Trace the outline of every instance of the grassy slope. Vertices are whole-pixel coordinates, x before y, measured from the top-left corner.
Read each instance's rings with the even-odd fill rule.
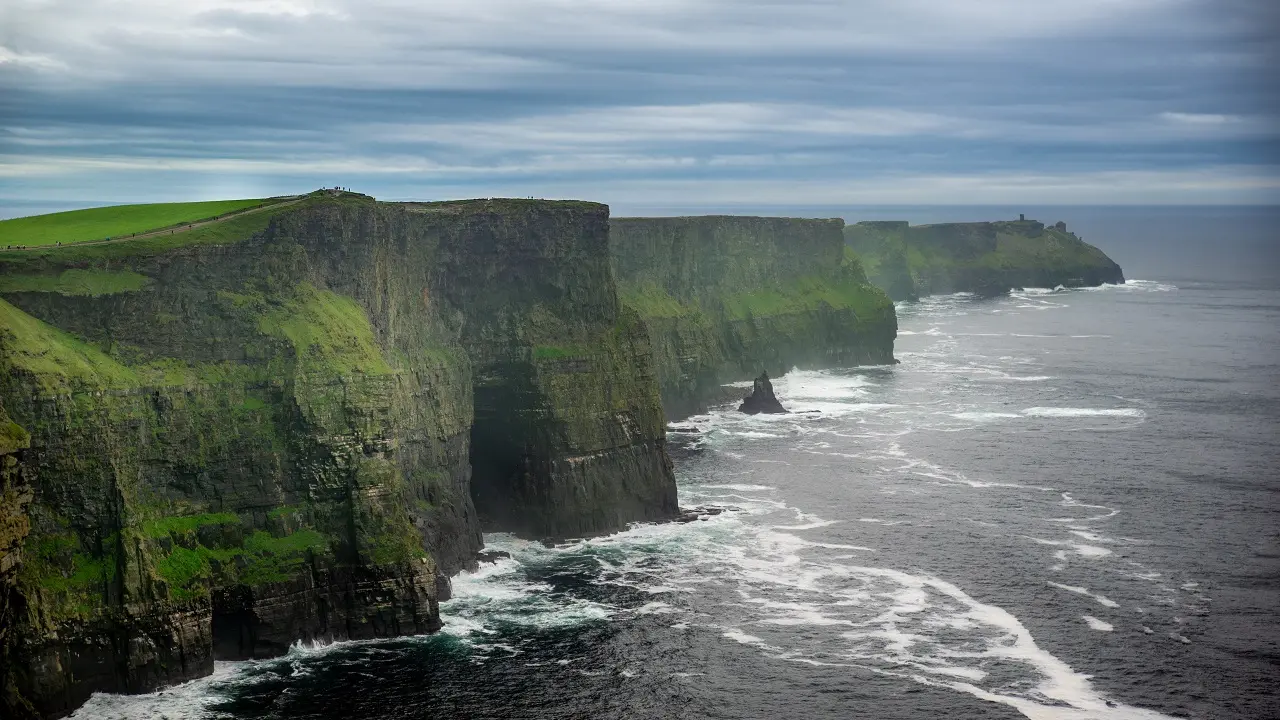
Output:
[[[68,392],[74,387],[87,386],[95,389],[129,387],[138,383],[134,372],[88,343],[28,315],[5,301],[0,300],[0,370],[5,372],[24,371],[30,374],[43,390],[53,393]]]
[[[18,251],[0,251],[0,273],[25,274],[46,274],[60,269],[69,264],[79,265],[157,255],[179,247],[207,244],[232,244],[246,240],[269,225],[272,218],[278,214],[301,206],[291,203],[280,203],[259,211],[230,216],[225,219],[188,230],[178,230],[153,236],[134,238],[104,243],[65,244],[60,247],[45,246]]]
[[[149,277],[129,271],[68,269],[59,274],[9,275],[0,275],[0,293],[25,292],[51,292],[67,295],[101,296],[122,292],[131,292],[143,290],[151,281]]]
[[[212,218],[264,204],[269,201],[262,199],[244,199],[200,202],[123,205],[62,212],[0,221],[0,246],[23,245],[31,247],[102,239],[144,232]]]

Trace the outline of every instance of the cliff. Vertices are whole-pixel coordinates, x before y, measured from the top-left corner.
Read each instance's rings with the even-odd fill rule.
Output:
[[[475,419],[472,431],[473,493],[480,513],[492,527],[540,536],[580,535],[617,529],[632,521],[670,518],[678,511],[673,470],[665,449],[665,429],[647,335],[638,314],[619,305],[609,258],[608,207],[591,203],[546,203],[511,200],[412,206],[410,211],[446,240],[451,252],[441,266],[439,297],[464,312],[460,338],[475,368]]]
[[[869,280],[896,300],[914,299],[922,295],[971,292],[981,295],[997,295],[1019,287],[1095,286],[1105,283],[1121,283],[1124,279],[1120,267],[1102,252],[1067,230],[1063,222],[1049,228],[1033,220],[943,224],[911,226],[906,222],[862,222],[845,227],[846,240],[862,260]]]
[[[841,220],[711,216],[707,217],[614,219],[610,229],[611,249],[623,304],[639,312],[648,328],[666,415],[673,418],[696,412],[719,395],[722,383],[756,377],[762,370],[777,375],[796,367],[823,367],[891,363],[897,321],[892,303],[884,293],[869,284],[858,259],[845,251]]]
[[[11,421],[4,409],[0,405],[0,706],[13,716],[34,714],[34,709],[21,695],[8,668],[14,667],[22,659],[11,651],[15,637],[15,630],[25,610],[23,596],[18,591],[18,571],[21,566],[24,543],[30,529],[26,511],[33,497],[22,462],[23,452],[30,446],[30,438],[24,429]]]
[[[206,674],[215,659],[280,654],[296,640],[362,638],[429,632],[440,626],[437,604],[452,573],[473,563],[484,526],[544,536],[610,531],[636,520],[669,518],[678,510],[648,341],[638,315],[619,306],[607,255],[608,208],[586,203],[499,201],[413,205],[378,203],[362,195],[326,193],[188,231],[111,243],[0,253],[0,402],[17,425],[1,421],[4,494],[0,507],[0,592],[4,592],[7,711],[53,717],[68,713],[94,691],[139,692]]]

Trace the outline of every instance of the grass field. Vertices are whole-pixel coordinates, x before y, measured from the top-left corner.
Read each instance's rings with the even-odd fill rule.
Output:
[[[201,202],[123,205],[62,212],[0,221],[0,248],[12,245],[36,247],[113,238],[209,219],[272,202],[265,199],[245,199]]]

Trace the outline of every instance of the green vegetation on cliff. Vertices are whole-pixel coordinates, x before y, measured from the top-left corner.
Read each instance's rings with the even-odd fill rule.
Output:
[[[4,407],[0,404],[0,455],[8,455],[29,447],[30,436],[22,427],[13,422]]]
[[[439,626],[436,573],[468,567],[480,546],[478,501],[496,527],[545,536],[606,532],[636,521],[669,518],[678,510],[648,329],[634,310],[620,306],[608,251],[608,209],[595,203],[499,200],[425,204],[384,204],[355,194],[324,191],[185,229],[108,242],[0,251],[0,401],[21,427],[0,422],[0,444],[32,446],[4,467],[41,473],[29,510],[31,552],[16,580],[23,665],[38,669],[13,681],[41,711],[63,712],[94,691],[141,691],[208,673],[214,657],[270,656],[311,637],[367,637],[426,632]],[[128,669],[107,675],[78,671],[89,666]]]
[[[309,559],[322,559],[329,554],[332,538],[310,528],[265,530],[243,525],[241,519],[233,513],[215,513],[196,516],[178,516],[149,521],[143,530],[151,537],[162,540],[154,568],[158,578],[164,581],[174,599],[181,601],[208,597],[211,587],[241,584],[251,587],[287,581],[299,573]]]
[[[890,299],[868,283],[861,262],[844,247],[841,220],[709,216],[688,218],[617,218],[611,223],[612,252],[619,285],[619,300],[646,320],[666,413],[673,418],[699,410],[708,399],[718,399],[722,383],[757,376],[762,369],[780,375],[796,366],[819,367],[891,362],[897,320]]]
[[[480,543],[467,496],[436,492],[432,510],[411,515],[415,495],[431,493],[413,480],[428,474],[449,487],[466,475],[466,432],[470,421],[469,372],[452,328],[422,301],[432,244],[400,245],[367,199],[319,195],[229,217],[191,230],[105,243],[0,253],[0,401],[30,435],[32,469],[39,457],[40,486],[28,511],[31,549],[16,578],[25,648],[66,664],[81,656],[104,664],[134,667],[121,648],[151,647],[160,666],[135,677],[28,677],[17,682],[38,707],[71,707],[91,691],[143,688],[205,674],[211,669],[210,622],[215,605],[230,618],[260,618],[249,645],[232,648],[232,656],[284,651],[300,632],[294,620],[269,613],[302,613],[305,634],[326,627],[355,638],[436,628],[434,550],[441,550],[455,569]],[[388,223],[404,218],[403,211],[387,211]],[[326,605],[329,592],[349,599]]]
[[[85,270],[72,268],[57,274],[23,275],[17,274],[0,276],[0,293],[29,292],[50,292],[66,295],[100,296],[123,292],[134,292],[142,290],[149,284],[150,279],[137,273],[126,271],[98,270]]]
[[[636,284],[623,283],[619,289],[619,298],[624,304],[637,310],[645,318],[677,318],[691,315],[699,312],[699,308],[695,305],[686,304],[675,298],[664,288],[652,282],[644,282]]]
[[[289,293],[278,293],[269,298],[261,292],[237,293],[224,291],[219,295],[256,320],[257,329],[265,335],[279,337],[288,341],[293,348],[301,370],[310,373],[328,373],[335,377],[354,373],[385,374],[392,372],[374,338],[367,313],[352,298],[317,289],[309,283],[300,283]]]
[[[791,282],[769,285],[750,292],[729,294],[722,299],[726,316],[734,320],[745,320],[754,317],[768,317],[814,313],[824,310],[839,311],[851,311],[858,318],[874,318],[884,311],[884,294],[864,281],[840,278],[827,278],[811,276],[797,279]]]
[[[966,292],[989,295],[1006,292],[1012,287],[1039,286],[1043,287],[1096,285],[1107,282],[1123,282],[1123,274],[1119,267],[1101,251],[1067,231],[1064,223],[1049,228],[1033,220],[909,226],[907,222],[862,222],[845,227],[846,240],[863,261],[869,279],[896,300],[905,300],[928,294]]]
[[[136,383],[136,375],[129,369],[86,342],[26,314],[0,298],[0,370],[10,373],[21,372],[32,378],[40,390],[49,393],[65,393],[75,388],[98,389],[126,387]]]

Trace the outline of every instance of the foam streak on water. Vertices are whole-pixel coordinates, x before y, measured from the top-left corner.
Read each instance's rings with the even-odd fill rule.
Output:
[[[691,524],[642,526],[620,534],[550,548],[505,538],[499,545],[514,555],[509,567],[461,582],[464,597],[449,604],[474,608],[471,598],[516,605],[528,604],[531,589],[512,577],[517,564],[545,565],[557,556],[595,559],[601,570],[598,582],[637,588],[671,600],[660,605],[651,602],[632,611],[639,614],[661,613],[684,618],[676,625],[707,624],[707,615],[721,619],[712,623],[727,640],[753,646],[781,661],[851,666],[945,687],[1014,707],[1032,718],[1155,718],[1161,715],[1113,703],[1093,689],[1088,679],[1042,649],[1022,623],[1005,609],[976,600],[951,581],[910,570],[875,566],[873,548],[833,548],[790,530],[815,525],[819,518],[777,502],[775,490],[760,488],[750,494],[732,493],[743,509]],[[686,501],[712,502],[726,497],[723,486],[695,485],[684,488]],[[733,597],[716,597],[711,588],[734,587]],[[582,616],[567,604],[556,619]],[[495,621],[511,613],[509,605],[488,614]],[[822,642],[805,642],[815,629],[825,631]],[[810,520],[809,526],[781,524],[787,520]],[[833,551],[855,549],[853,557]]]

